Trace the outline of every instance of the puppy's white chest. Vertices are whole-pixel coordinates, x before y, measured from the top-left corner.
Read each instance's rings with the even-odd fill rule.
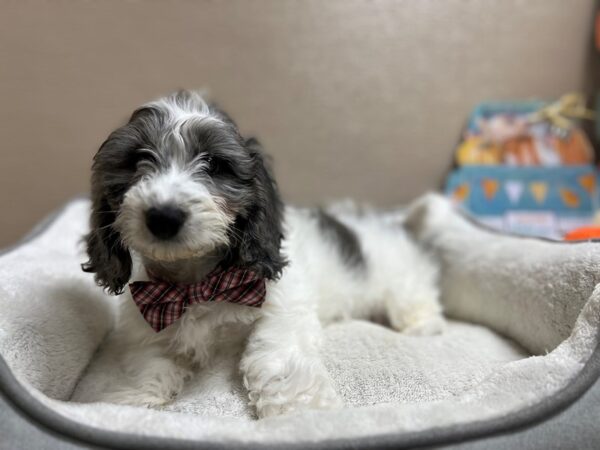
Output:
[[[193,362],[202,364],[207,363],[211,356],[223,347],[238,344],[246,338],[251,325],[258,317],[260,313],[258,309],[244,306],[226,303],[213,303],[209,304],[199,304],[190,306],[177,323],[173,325],[173,339],[172,343],[176,353],[191,358]]]

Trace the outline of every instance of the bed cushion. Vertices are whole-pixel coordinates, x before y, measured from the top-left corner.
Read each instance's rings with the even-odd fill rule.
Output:
[[[121,382],[122,375],[114,358],[115,342],[110,338],[116,306],[121,299],[106,296],[78,266],[85,259],[80,238],[87,229],[88,200],[71,201],[36,237],[0,257],[0,353],[20,383],[38,401],[63,417],[101,429],[133,434],[230,443],[322,442],[326,440],[398,435],[501,419],[552,398],[579,377],[595,351],[600,313],[598,282],[599,246],[593,243],[567,244],[498,235],[475,226],[446,201],[436,196],[427,196],[412,205],[407,226],[426,251],[433,252],[441,264],[443,301],[451,322],[444,335],[428,337],[404,336],[378,324],[356,321],[333,324],[326,329],[325,362],[347,407],[337,411],[311,411],[258,421],[247,404],[237,367],[242,342],[232,340],[210,369],[198,374],[175,402],[156,410],[102,403],[102,386]]]

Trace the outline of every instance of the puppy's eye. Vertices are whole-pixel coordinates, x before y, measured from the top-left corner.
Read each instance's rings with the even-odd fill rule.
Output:
[[[135,167],[138,168],[143,165],[148,164],[152,165],[152,164],[156,163],[156,154],[151,149],[140,148],[133,151],[131,156],[131,160]]]
[[[207,159],[208,168],[207,171],[211,176],[222,176],[233,175],[233,169],[230,163],[226,160],[222,158],[213,156],[209,156]]]
[[[123,153],[122,156],[119,160],[118,164],[121,169],[126,170],[135,171],[139,164],[144,158],[144,154],[137,149],[132,149]]]

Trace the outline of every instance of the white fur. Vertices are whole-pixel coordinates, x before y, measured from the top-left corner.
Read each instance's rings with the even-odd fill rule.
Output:
[[[157,260],[168,261],[207,254],[218,246],[228,244],[227,232],[234,219],[220,204],[219,200],[212,196],[202,184],[194,181],[188,169],[174,164],[169,170],[143,178],[128,190],[125,196],[115,224],[121,231],[125,244],[130,248],[146,256]],[[151,207],[167,203],[175,203],[190,215],[176,239],[166,243],[154,237],[146,227],[144,212]]]
[[[375,215],[338,217],[357,233],[362,244],[368,269],[364,272],[346,267],[337,252],[336,243],[328,240],[321,232],[316,218],[308,211],[287,207],[285,216],[286,234],[282,249],[290,263],[279,280],[268,285],[266,302],[261,309],[229,304],[196,305],[189,308],[180,320],[159,333],[155,333],[144,320],[130,298],[123,303],[118,330],[123,340],[122,362],[127,373],[131,374],[131,390],[112,393],[107,399],[119,403],[154,406],[168,402],[181,390],[184,380],[192,374],[194,369],[206,367],[213,352],[218,350],[220,333],[240,332],[240,325],[252,325],[247,346],[240,365],[251,403],[256,406],[259,417],[275,415],[307,407],[328,408],[339,406],[339,401],[320,357],[322,325],[337,320],[352,318],[388,318],[391,326],[401,331],[417,334],[440,332],[444,324],[436,285],[437,269],[430,259],[407,237],[399,222],[386,223]],[[147,279],[140,258],[136,258],[138,270],[133,279]]]

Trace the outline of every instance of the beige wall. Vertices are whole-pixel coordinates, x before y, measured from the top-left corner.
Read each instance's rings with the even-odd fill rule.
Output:
[[[593,0],[305,0],[152,1],[0,0],[0,245],[6,245],[26,232],[38,219],[70,197],[87,190],[90,160],[105,136],[125,118],[134,106],[179,87],[207,87],[247,132],[256,133],[275,158],[277,176],[287,199],[304,204],[347,195],[385,205],[402,202],[441,182],[460,129],[471,106],[482,99],[556,95],[585,85],[590,75],[589,61]]]

